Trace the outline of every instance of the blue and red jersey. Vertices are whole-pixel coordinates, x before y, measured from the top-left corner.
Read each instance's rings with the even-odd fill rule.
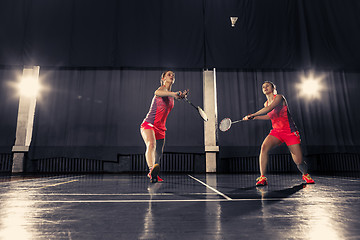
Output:
[[[278,104],[273,110],[266,114],[270,117],[272,124],[273,129],[290,132],[292,133],[298,131],[298,130],[292,118],[287,106],[282,104]],[[276,97],[276,96],[277,95],[273,96]]]
[[[174,98],[172,97],[162,97],[154,96],[152,100],[151,106],[149,111],[144,120],[145,121],[153,125],[157,128],[161,130],[165,131],[167,130],[165,124],[166,124],[166,120],[170,112],[174,106]]]

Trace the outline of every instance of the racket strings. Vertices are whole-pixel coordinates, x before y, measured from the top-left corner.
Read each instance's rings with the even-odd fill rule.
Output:
[[[231,126],[231,120],[228,118],[223,119],[220,123],[219,128],[221,131],[227,131]]]

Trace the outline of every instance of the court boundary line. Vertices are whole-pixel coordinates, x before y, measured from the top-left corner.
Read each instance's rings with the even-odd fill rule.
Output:
[[[56,186],[70,183],[79,181],[78,179],[74,179],[74,180],[67,181],[65,182],[61,182],[49,185],[41,186],[43,187],[39,187],[36,189],[41,189],[45,188],[52,187]]]
[[[32,200],[33,203],[152,203],[156,202],[156,203],[191,202],[233,202],[256,201],[301,201],[304,199],[302,198],[290,198],[292,199],[284,198],[250,198],[233,199],[230,201],[226,199],[222,198],[224,199],[166,199],[155,199],[157,200],[152,199],[134,200],[135,199],[123,200],[114,200],[116,199],[108,200]],[[313,199],[317,202],[327,202],[326,198],[322,199]],[[350,199],[358,200],[358,197],[351,197]],[[28,200],[16,200],[16,202],[19,202],[26,201]]]
[[[173,199],[169,200],[161,199],[154,200],[149,199],[139,200],[132,199],[128,200],[32,200],[32,203],[154,203],[154,202],[158,203],[162,203],[183,202],[225,202],[246,201],[261,201],[266,200],[275,201],[284,200],[282,199],[234,199],[230,201],[224,198],[222,199]],[[25,200],[16,200],[16,202],[27,201]]]
[[[359,182],[360,180],[360,179],[355,178],[357,179],[355,179],[350,177],[349,178],[345,177],[333,176],[326,177],[322,176],[316,176],[316,178],[328,179],[332,179],[337,178],[339,180],[343,180],[353,182]]]
[[[153,194],[145,193],[129,193],[109,194],[102,194],[82,193],[48,193],[50,194],[42,193],[31,193],[28,195],[35,196],[151,196],[149,195],[156,196],[173,196],[180,195],[176,193],[151,193]],[[185,194],[181,194],[182,195],[212,195],[210,196],[219,195],[216,193],[187,193]],[[62,183],[60,184],[65,184],[66,182]],[[6,195],[6,193],[3,194]]]
[[[32,183],[30,182],[39,183],[44,183],[48,182],[61,180],[66,179],[72,179],[70,178],[77,179],[82,178],[86,176],[87,175],[76,175],[72,176],[64,175],[60,175],[58,176],[54,176],[34,178],[30,179],[18,180],[13,180],[0,182],[0,185],[5,185],[11,183]]]
[[[229,201],[234,200],[216,189],[210,186],[198,179],[188,174],[189,177],[195,180],[205,186],[218,194],[223,197],[227,200]]]

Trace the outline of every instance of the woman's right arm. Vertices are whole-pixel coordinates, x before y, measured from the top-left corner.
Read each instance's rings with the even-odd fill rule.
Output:
[[[162,86],[160,87],[156,90],[154,94],[159,97],[172,97],[177,98],[179,97],[178,93],[180,92],[173,92],[167,91],[165,87]],[[181,92],[180,93],[181,95]]]
[[[270,120],[270,117],[267,115],[263,115],[251,117],[248,115],[242,118],[244,119],[241,120]],[[264,109],[267,105],[267,100],[264,104]]]
[[[266,114],[274,109],[277,105],[282,104],[283,100],[284,99],[282,95],[278,94],[274,99],[272,103],[270,105],[264,104],[264,108],[263,108],[256,112],[252,114],[250,114],[244,117],[243,120],[250,120],[255,118],[256,117],[258,117]],[[255,119],[267,119],[268,118],[257,118]]]
[[[165,87],[161,86],[156,90],[154,94],[159,97],[174,97],[175,99],[184,98],[186,97],[189,91],[188,89],[183,91],[184,92],[180,91],[174,92],[167,91]]]

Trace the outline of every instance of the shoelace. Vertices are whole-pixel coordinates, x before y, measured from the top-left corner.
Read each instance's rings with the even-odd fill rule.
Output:
[[[303,176],[305,177],[305,178],[309,180],[313,180],[312,179],[309,174],[307,174]]]
[[[266,179],[268,178],[264,177],[261,176],[256,179],[258,181],[263,179],[268,180]]]

